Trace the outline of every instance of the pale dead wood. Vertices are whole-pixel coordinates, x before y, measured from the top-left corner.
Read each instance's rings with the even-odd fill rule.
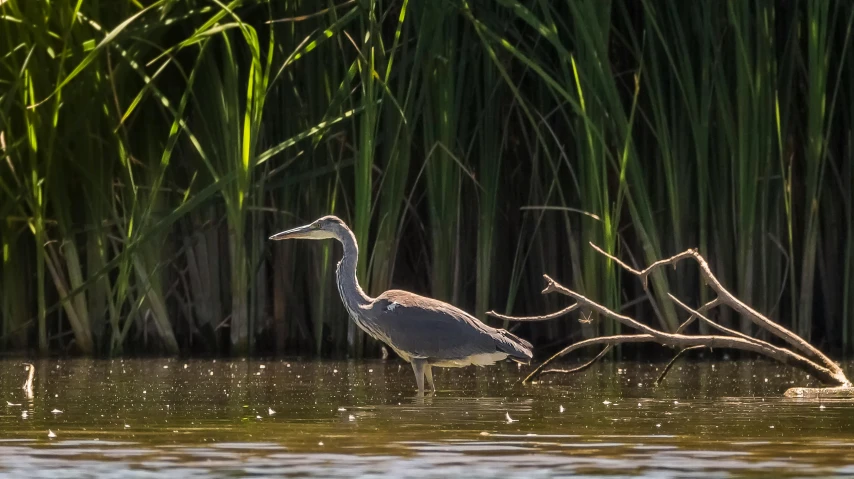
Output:
[[[854,396],[854,389],[842,369],[816,348],[798,336],[748,306],[724,288],[711,271],[705,259],[694,248],[665,259],[657,261],[642,270],[637,270],[590,242],[593,248],[639,278],[646,290],[648,286],[648,276],[656,268],[667,265],[675,266],[681,260],[691,258],[698,264],[706,284],[717,294],[716,298],[695,310],[668,292],[669,298],[690,314],[689,318],[679,326],[675,333],[661,331],[610,309],[562,285],[547,275],[543,294],[558,293],[575,299],[574,304],[557,312],[546,315],[518,318],[491,312],[487,314],[509,321],[542,321],[556,318],[579,308],[592,311],[635,330],[640,334],[619,335],[587,339],[568,346],[539,365],[523,380],[524,384],[542,374],[578,372],[588,368],[614,345],[628,343],[654,342],[667,347],[678,348],[679,352],[667,366],[657,382],[661,380],[676,360],[687,351],[702,348],[728,348],[754,352],[788,365],[799,368],[830,387],[826,388],[791,388],[785,395],[795,397],[819,397],[823,391],[827,394]],[[781,347],[723,326],[708,318],[704,313],[718,306],[728,306],[760,327],[788,343],[789,347]],[[569,370],[555,369],[544,369],[548,364],[578,349],[596,345],[607,346],[594,359],[581,366]],[[696,334],[685,334],[686,328],[697,318],[721,333],[708,335]]]
[[[488,315],[503,320],[523,322],[532,322],[549,320],[558,318],[571,312],[578,308],[577,303],[560,310],[549,314],[538,316],[534,316],[516,317],[504,315],[491,310],[485,313]]]

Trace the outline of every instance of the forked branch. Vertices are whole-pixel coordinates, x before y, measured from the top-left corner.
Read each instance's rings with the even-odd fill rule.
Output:
[[[705,259],[694,248],[657,262],[642,270],[635,269],[591,243],[593,248],[639,278],[646,289],[648,276],[656,268],[666,265],[673,265],[686,258],[695,259],[706,284],[717,294],[716,298],[696,309],[690,307],[668,292],[668,297],[691,315],[674,333],[660,331],[625,315],[616,312],[562,285],[544,274],[547,284],[542,294],[558,293],[575,299],[574,304],[555,313],[539,316],[520,318],[489,312],[493,316],[512,321],[542,321],[556,318],[579,308],[594,311],[604,317],[618,322],[639,333],[593,338],[574,343],[560,351],[535,368],[523,382],[527,383],[542,374],[579,372],[589,367],[613,345],[628,343],[654,342],[680,351],[661,375],[659,381],[663,378],[675,360],[687,351],[702,348],[729,348],[753,352],[801,369],[830,387],[816,389],[792,388],[785,394],[789,396],[854,395],[854,389],[842,369],[819,350],[792,332],[767,318],[741,301],[723,287],[711,271]],[[728,306],[760,327],[785,341],[790,347],[780,347],[718,324],[706,316],[705,312],[722,305]],[[607,346],[595,358],[582,366],[567,370],[545,368],[552,362],[578,349],[596,345]],[[720,333],[711,335],[685,334],[686,328],[697,318]]]

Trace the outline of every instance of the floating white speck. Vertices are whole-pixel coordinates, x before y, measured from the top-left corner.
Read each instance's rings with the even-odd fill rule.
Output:
[[[340,407],[338,409],[339,412],[345,412],[346,410],[346,408]]]
[[[186,369],[188,368],[188,364],[185,364],[184,363],[183,368]]]
[[[23,411],[21,415],[23,419],[27,419],[28,417],[28,413],[27,411]]]
[[[10,407],[21,406],[21,403],[12,403],[8,401],[7,402],[7,407]]]
[[[369,373],[373,373],[373,369],[369,369],[368,371]]]
[[[124,428],[129,428],[132,427],[128,424],[124,424]]]
[[[292,367],[291,366],[290,363],[287,363],[286,366],[288,368]]]
[[[605,405],[610,405],[611,403],[610,401],[606,400],[601,403]]]
[[[263,418],[259,415],[256,415],[256,419],[261,419]]]
[[[516,420],[512,419],[508,411],[506,414],[506,419],[507,423],[519,422]]]
[[[338,373],[338,371],[339,370],[335,369],[333,371],[334,375],[336,373]]]
[[[56,414],[61,414],[64,412],[61,410],[57,409],[53,409],[51,412],[51,413]]]
[[[267,367],[263,364],[262,364],[258,367],[261,369],[265,369]]]
[[[355,416],[351,414],[351,415],[348,416],[349,421],[355,421]]]
[[[656,424],[657,429],[658,428],[662,427],[661,426],[660,422],[659,424]]]
[[[488,436],[491,434],[487,433],[489,432],[483,431],[481,433],[480,431],[480,436]]]
[[[678,405],[679,404],[678,400],[674,400],[673,403],[674,405]]]
[[[319,442],[318,443],[319,446],[323,446],[325,444],[321,441]]]
[[[49,430],[48,435],[49,438],[54,438],[58,436],[51,430]]]
[[[565,409],[561,404],[559,407],[559,412],[562,413],[566,410]]]
[[[823,404],[818,407],[820,408],[818,409],[823,410],[827,407],[825,406]]]
[[[768,427],[771,429],[774,429],[775,427],[776,426],[772,425]]]
[[[168,369],[169,367],[168,365],[164,365],[163,368],[164,369]]]
[[[270,415],[271,416],[276,414],[276,410],[275,412],[272,408],[268,408],[268,415]]]
[[[147,394],[147,391],[145,390],[143,390],[143,394]]]

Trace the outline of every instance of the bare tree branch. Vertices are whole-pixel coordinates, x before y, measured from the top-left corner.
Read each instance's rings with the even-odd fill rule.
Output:
[[[685,258],[693,258],[698,264],[705,282],[718,296],[697,309],[693,309],[668,292],[669,298],[690,314],[689,318],[679,326],[675,333],[661,331],[612,310],[562,285],[547,275],[543,275],[547,283],[542,293],[546,294],[555,292],[573,298],[575,304],[549,315],[518,318],[491,312],[487,314],[509,321],[542,321],[556,318],[579,308],[596,312],[600,315],[635,330],[639,334],[617,335],[587,339],[570,345],[558,352],[535,368],[522,382],[526,383],[543,374],[580,372],[588,368],[604,355],[615,344],[653,342],[680,350],[665,368],[656,383],[660,382],[678,359],[688,351],[703,348],[729,348],[753,352],[801,369],[831,388],[791,388],[785,395],[795,397],[817,397],[826,394],[854,396],[854,388],[840,367],[808,342],[754,310],[726,290],[712,273],[706,261],[696,250],[692,249],[653,263],[643,270],[635,269],[591,243],[593,248],[640,278],[646,291],[648,275],[656,268],[666,265],[674,265]],[[720,325],[703,314],[712,308],[723,305],[728,306],[763,329],[786,341],[792,348],[781,347]],[[569,370],[544,368],[552,362],[578,349],[595,345],[606,346],[597,356],[583,365]],[[684,334],[685,329],[697,318],[724,335]],[[591,320],[578,319],[583,322]]]
[[[637,271],[592,243],[589,243],[592,247],[605,256],[616,262],[625,269],[639,276],[646,289],[647,285],[647,277],[652,269],[660,266],[669,264],[673,265],[684,258],[693,258],[699,265],[700,271],[709,287],[717,293],[722,304],[725,304],[760,327],[770,332],[788,343],[803,354],[818,361],[826,368],[842,374],[841,368],[816,348],[792,332],[767,318],[744,303],[723,287],[711,271],[709,265],[696,249],[691,249],[673,256],[667,259],[657,261],[642,271]]]

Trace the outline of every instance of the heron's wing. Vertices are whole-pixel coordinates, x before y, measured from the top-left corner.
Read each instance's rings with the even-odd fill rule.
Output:
[[[493,329],[459,309],[443,302],[401,291],[392,290],[385,293],[376,299],[367,313],[372,317],[375,327],[391,346],[415,357],[450,359],[466,358],[476,354],[492,353],[501,351],[515,357],[531,357],[530,345],[505,331]]]

